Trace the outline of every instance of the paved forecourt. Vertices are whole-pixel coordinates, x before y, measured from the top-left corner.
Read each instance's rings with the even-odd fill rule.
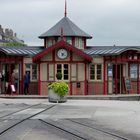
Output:
[[[111,139],[122,139],[122,138],[135,140],[140,139],[140,101],[126,101],[90,100],[68,100],[68,102],[61,104],[57,104],[49,103],[47,99],[0,99],[0,122],[1,120],[0,129],[0,139],[8,140],[9,136],[11,140],[17,140],[22,138],[22,140],[27,139],[32,139],[36,140],[40,138],[40,139],[44,140],[49,139],[49,140],[62,139],[88,139],[94,139],[94,137],[99,140],[103,138],[102,137],[106,140]]]

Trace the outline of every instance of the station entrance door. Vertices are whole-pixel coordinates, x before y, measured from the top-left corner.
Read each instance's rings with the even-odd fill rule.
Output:
[[[108,66],[107,80],[108,82],[107,81],[108,85],[107,83],[108,86],[108,94],[120,94],[124,93],[124,77],[126,74],[126,65],[124,64],[111,64],[109,65]]]

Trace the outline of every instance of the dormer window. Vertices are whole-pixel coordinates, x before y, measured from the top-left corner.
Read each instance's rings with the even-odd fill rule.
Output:
[[[66,42],[72,45],[72,38],[70,37],[66,37]]]
[[[65,41],[70,44],[72,45],[72,38],[70,37],[65,37],[63,38],[64,40]],[[62,38],[60,36],[58,39],[59,42]]]
[[[80,49],[84,49],[84,42],[82,38],[80,37],[76,37],[75,40],[75,47]]]
[[[49,47],[53,45],[54,43],[55,45],[55,41],[54,38],[48,38],[47,41],[47,47]]]

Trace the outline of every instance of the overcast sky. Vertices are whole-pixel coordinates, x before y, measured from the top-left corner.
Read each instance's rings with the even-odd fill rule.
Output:
[[[82,29],[89,34],[93,36],[93,39],[88,42],[88,45],[140,45],[140,0],[67,0],[68,16],[72,21]],[[64,17],[64,0],[0,0],[0,24],[5,28],[10,28],[17,32],[19,38],[23,39],[28,45],[43,45],[43,40],[38,39],[38,36],[43,33],[49,29],[54,25],[61,19]]]

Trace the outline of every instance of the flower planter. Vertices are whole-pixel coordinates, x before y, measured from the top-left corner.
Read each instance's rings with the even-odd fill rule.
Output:
[[[58,103],[63,103],[67,101],[67,96],[62,97],[58,96],[58,94],[53,91],[55,90],[51,89],[48,89],[48,98],[49,102]]]

